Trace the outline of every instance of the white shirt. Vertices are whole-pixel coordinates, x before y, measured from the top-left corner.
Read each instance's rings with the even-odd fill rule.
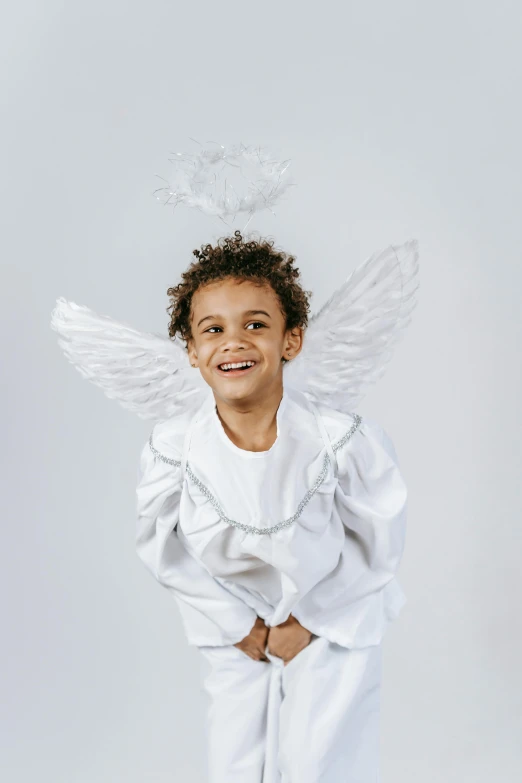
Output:
[[[277,413],[277,438],[269,450],[255,453],[238,448],[227,436],[220,421],[212,392],[196,417],[176,417],[157,424],[141,454],[138,498],[137,553],[151,572],[177,599],[189,645],[223,645],[237,643],[249,633],[258,615],[270,626],[281,624],[291,613],[308,630],[346,647],[363,647],[380,644],[387,624],[397,616],[406,600],[395,576],[404,549],[407,493],[391,439],[376,422],[356,414],[341,414],[323,405],[312,406],[303,393],[286,386]]]

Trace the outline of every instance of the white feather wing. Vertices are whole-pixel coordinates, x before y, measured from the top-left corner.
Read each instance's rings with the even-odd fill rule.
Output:
[[[412,239],[401,245],[388,247],[375,253],[362,263],[334,293],[317,314],[312,317],[305,332],[302,352],[284,368],[285,382],[302,391],[313,401],[323,402],[335,410],[349,413],[356,409],[368,390],[383,374],[396,346],[410,322],[412,312],[416,305],[419,285],[419,263],[418,240]]]
[[[68,359],[82,375],[104,391],[107,397],[117,400],[124,408],[137,414],[140,418],[157,422],[178,414],[197,409],[203,401],[207,388],[198,370],[191,367],[184,347],[178,342],[157,334],[141,332],[106,315],[101,315],[88,308],[66,300],[62,297],[57,300],[51,319],[51,328],[58,333],[58,342]]]

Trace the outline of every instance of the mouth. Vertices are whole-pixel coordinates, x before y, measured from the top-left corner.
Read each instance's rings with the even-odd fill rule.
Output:
[[[249,360],[243,362],[223,363],[215,367],[219,375],[230,377],[236,377],[243,376],[252,372],[257,365],[257,362]]]

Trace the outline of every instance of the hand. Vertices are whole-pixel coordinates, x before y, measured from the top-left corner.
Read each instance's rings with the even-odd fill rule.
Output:
[[[291,614],[288,619],[280,625],[271,627],[268,634],[268,648],[270,653],[283,659],[285,665],[310,643],[312,637],[312,633],[301,625]]]
[[[241,641],[233,645],[240,649],[250,657],[255,660],[259,660],[269,662],[265,654],[265,649],[267,641],[269,629],[262,618],[257,617],[254,626],[248,635]]]

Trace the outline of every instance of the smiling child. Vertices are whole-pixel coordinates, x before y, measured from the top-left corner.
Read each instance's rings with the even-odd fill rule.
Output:
[[[305,343],[309,306],[294,260],[267,240],[245,241],[238,233],[201,249],[177,286],[167,290],[171,298],[169,336],[185,341],[189,361],[208,387],[205,400],[195,414],[177,415],[156,424],[141,454],[136,549],[148,569],[176,598],[189,644],[196,646],[210,667],[203,683],[208,697],[208,783],[376,783],[379,779],[379,720],[382,642],[387,625],[398,615],[406,599],[395,577],[404,550],[407,494],[392,441],[380,425],[355,413],[338,412],[285,383],[286,366],[297,358]]]

